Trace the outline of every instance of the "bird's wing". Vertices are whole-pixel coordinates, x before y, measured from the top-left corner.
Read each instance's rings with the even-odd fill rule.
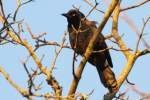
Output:
[[[112,60],[110,54],[108,50],[105,52],[105,54],[106,58],[109,65],[109,66],[113,68]]]
[[[109,66],[113,68],[113,65],[111,57],[108,49],[103,53],[105,53],[106,59],[109,65]],[[107,45],[104,41],[105,48],[107,48]]]
[[[99,36],[98,45],[100,46],[96,47],[96,50],[102,50],[106,49],[104,52],[104,54],[106,58],[107,62],[104,63],[107,64],[111,67],[113,68],[113,65],[111,57],[108,49],[106,48],[108,48],[106,43],[104,39],[104,37],[101,33]]]
[[[104,39],[104,36],[100,33],[99,37],[98,44],[95,45],[94,50],[98,50],[107,49],[107,45]],[[112,60],[110,55],[109,50],[106,50],[104,53],[107,61],[110,67],[113,67]],[[86,25],[91,26],[89,27],[97,28],[96,23],[97,22],[93,21],[86,20],[84,21]]]

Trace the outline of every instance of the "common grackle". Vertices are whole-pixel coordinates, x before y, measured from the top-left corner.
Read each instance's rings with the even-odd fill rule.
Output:
[[[90,40],[92,37],[94,33],[92,32],[91,28],[93,28],[97,29],[95,21],[89,21],[85,16],[83,13],[76,9],[72,9],[67,12],[68,13],[61,14],[67,18],[68,24],[69,38],[72,49],[78,54],[80,54],[82,57],[85,52]],[[109,51],[105,42],[104,36],[100,33],[96,40],[96,41],[93,47],[93,51],[88,60],[88,62],[95,66],[97,70],[101,81],[104,86],[104,87],[108,88],[109,92],[115,92],[117,88],[117,84],[114,73],[113,72],[111,69],[112,66],[113,68],[112,60]],[[97,52],[101,50],[105,50],[102,52]]]

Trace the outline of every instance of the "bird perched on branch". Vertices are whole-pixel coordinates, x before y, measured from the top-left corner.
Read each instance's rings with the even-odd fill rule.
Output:
[[[72,9],[66,13],[62,14],[62,15],[66,17],[68,22],[68,27],[70,43],[72,48],[76,53],[81,55],[82,56],[83,56],[90,41],[90,40],[94,34],[92,30],[93,29],[97,29],[95,21],[90,21],[87,19],[86,19],[84,14],[77,9]],[[117,84],[114,73],[113,72],[111,69],[113,66],[111,57],[109,51],[105,42],[105,40],[104,36],[100,33],[96,40],[96,41],[93,47],[93,51],[88,60],[88,62],[95,66],[97,70],[101,81],[104,86],[104,87],[108,88],[109,92],[115,92],[117,88]]]

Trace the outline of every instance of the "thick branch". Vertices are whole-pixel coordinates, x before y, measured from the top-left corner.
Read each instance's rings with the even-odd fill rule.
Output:
[[[38,67],[39,65],[39,69],[42,70],[40,71],[46,75],[47,74],[46,69],[41,63],[40,61],[35,54],[32,48],[33,47],[29,45],[27,41],[25,41],[21,44],[23,44],[24,47],[25,45],[25,47],[29,52],[33,59],[37,65]]]
[[[126,46],[119,35],[118,34],[118,21],[120,10],[120,1],[115,9],[113,17],[112,28],[112,33],[113,37],[117,43],[120,48],[121,49],[126,50],[127,48]],[[117,79],[118,87],[118,91],[120,87],[124,81],[126,79],[128,75],[131,70],[135,60],[134,57],[134,55],[133,57],[129,51],[122,51],[123,53],[126,57],[128,61],[127,65],[125,66],[123,71],[119,77],[118,81]],[[116,93],[110,93],[106,95],[103,97],[107,100],[109,100],[113,98],[113,96],[114,98]]]
[[[121,38],[118,33],[118,21],[120,10],[120,5],[119,3],[114,12],[112,26],[112,34],[115,40],[118,44],[118,46],[121,48],[119,49],[126,50],[128,49]],[[128,60],[128,58],[130,54],[130,52],[128,51],[122,51],[126,57]]]
[[[50,79],[49,75],[51,75],[49,73],[51,72],[48,72],[46,68],[42,65],[40,61],[37,57],[33,49],[32,50],[32,46],[29,45],[27,41],[23,41],[17,38],[13,32],[9,31],[8,32],[9,36],[16,42],[19,44],[23,45],[28,51],[33,59],[34,61],[37,65],[41,71],[41,72],[47,76],[47,80],[48,84],[52,87],[55,92],[57,96],[60,96],[62,91],[61,87],[57,81],[52,75]]]
[[[28,41],[24,41],[23,44],[26,48],[30,54],[37,65],[41,71],[43,73],[47,76],[47,80],[48,84],[52,87],[56,94],[56,96],[60,96],[62,91],[61,87],[57,81],[52,75],[50,77],[50,72],[42,65],[40,61],[35,54],[32,48],[32,46],[31,46],[26,42]]]
[[[120,75],[119,76],[118,80],[117,81],[119,89],[122,84],[126,79],[130,72],[133,67],[134,63],[138,57],[138,56],[149,53],[149,49],[147,49],[141,52],[135,53],[137,54],[132,54],[128,51],[122,51],[126,57],[127,59],[127,63],[124,68]],[[114,12],[113,21],[112,29],[112,33],[114,37],[114,38],[118,44],[121,50],[122,49],[126,49],[126,47],[124,43],[121,39],[121,37],[119,37],[118,32],[118,28],[117,30],[118,26],[118,19],[120,11],[119,8],[120,10],[120,6],[119,3]]]
[[[122,87],[121,86],[126,79],[132,68],[136,59],[137,58],[133,55],[130,55],[128,59],[128,61],[123,70],[119,76],[118,81],[117,79],[118,87]]]

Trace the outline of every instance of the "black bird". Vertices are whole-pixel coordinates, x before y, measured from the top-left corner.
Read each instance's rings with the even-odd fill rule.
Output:
[[[76,9],[72,9],[66,13],[62,14],[62,15],[66,17],[68,22],[68,27],[70,43],[72,48],[76,53],[81,55],[82,57],[85,52],[90,40],[93,35],[91,28],[93,28],[97,29],[95,21],[90,21],[86,19],[84,14],[78,10]],[[93,51],[91,55],[88,60],[88,62],[95,66],[97,70],[101,81],[104,86],[104,87],[108,88],[109,92],[115,92],[117,88],[117,84],[114,73],[113,72],[111,69],[113,66],[111,57],[109,52],[107,48],[107,46],[105,42],[104,36],[100,33],[98,37],[97,38],[95,45],[93,47]],[[102,52],[97,52],[95,51],[100,51],[98,50],[105,50]]]

